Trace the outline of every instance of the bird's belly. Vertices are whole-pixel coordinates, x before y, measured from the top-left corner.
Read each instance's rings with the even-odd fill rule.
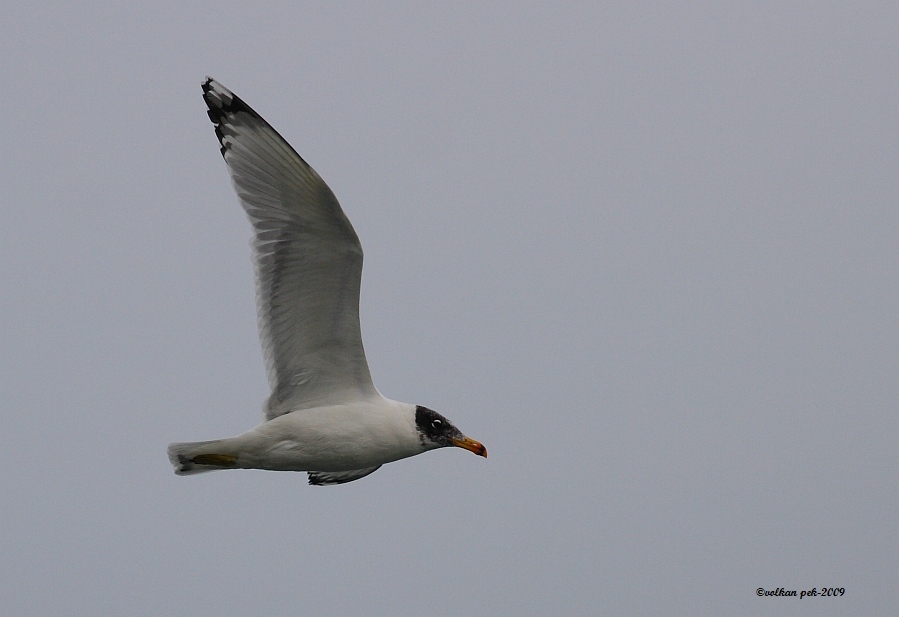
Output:
[[[341,414],[335,421],[334,414],[316,413],[305,410],[284,415],[265,423],[247,435],[255,433],[250,439],[244,456],[240,456],[242,467],[284,471],[345,471],[372,467],[420,453],[422,449],[419,442],[399,426],[381,419],[370,419],[364,415]]]
[[[248,467],[262,469],[281,471],[347,471],[371,467],[402,458],[404,456],[397,456],[392,452],[379,452],[371,450],[364,452],[356,452],[343,448],[321,444],[324,447],[312,447],[308,444],[291,441],[283,441],[271,445],[248,460]]]

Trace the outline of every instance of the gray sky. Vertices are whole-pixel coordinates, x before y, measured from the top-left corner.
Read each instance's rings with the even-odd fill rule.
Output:
[[[0,495],[0,604],[8,615],[638,615],[890,615],[899,601],[897,442],[899,438],[899,211],[897,207],[899,11],[894,3],[507,4],[159,3],[6,4],[0,24],[0,83],[4,112],[0,173]],[[257,338],[248,224],[234,196],[200,94],[206,73],[232,89],[274,125],[330,184],[355,226],[367,253],[362,296],[363,331],[373,376],[384,395],[437,408],[490,450],[489,460],[448,449],[392,464],[358,482],[334,488],[307,487],[305,473],[231,472],[176,478],[165,456],[167,442],[232,436],[256,424],[267,390]],[[845,587],[843,598],[758,598],[756,588],[799,590]]]

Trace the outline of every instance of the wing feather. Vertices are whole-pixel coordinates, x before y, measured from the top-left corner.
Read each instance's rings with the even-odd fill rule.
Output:
[[[339,472],[320,472],[318,471],[308,472],[308,481],[310,485],[326,486],[331,485],[341,484],[357,480],[370,474],[379,469],[381,465],[355,470]]]
[[[328,185],[263,118],[220,83],[208,78],[203,85],[204,96],[236,193],[254,229],[253,247],[257,295],[258,324],[271,392],[265,411],[269,419],[297,409],[348,402],[378,395],[370,376],[362,343],[358,310],[363,254],[357,235]]]

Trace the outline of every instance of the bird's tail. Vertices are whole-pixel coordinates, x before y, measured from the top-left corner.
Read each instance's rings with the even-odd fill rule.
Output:
[[[223,447],[225,440],[213,440],[211,441],[173,443],[168,446],[168,455],[177,475],[189,475],[211,471],[226,469],[232,469],[237,467],[237,456],[227,452],[227,448]]]

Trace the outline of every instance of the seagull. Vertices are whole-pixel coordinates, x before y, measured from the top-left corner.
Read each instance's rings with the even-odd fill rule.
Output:
[[[356,233],[328,185],[261,116],[221,84],[208,76],[202,85],[203,95],[234,188],[254,230],[253,247],[259,331],[271,393],[264,406],[262,423],[239,436],[218,440],[169,444],[168,456],[178,476],[227,469],[254,469],[307,472],[311,485],[336,485],[360,479],[376,471],[381,465],[441,447],[456,446],[486,458],[486,447],[461,433],[446,417],[426,407],[387,399],[374,387],[361,340],[359,305],[363,252]]]

